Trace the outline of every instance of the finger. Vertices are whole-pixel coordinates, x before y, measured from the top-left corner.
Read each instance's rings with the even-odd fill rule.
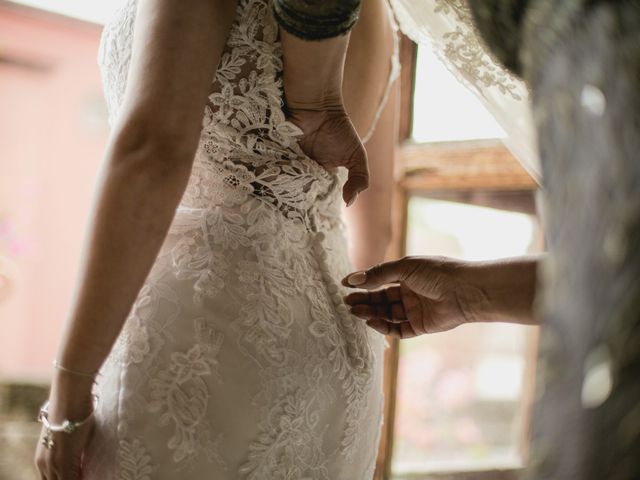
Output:
[[[402,294],[402,290],[401,285],[394,285],[385,288],[385,293],[389,302],[394,303],[403,302]]]
[[[351,313],[361,318],[367,319],[378,318],[390,319],[390,308],[386,305],[372,302],[368,304],[359,304],[355,305],[350,308]]]
[[[388,335],[390,330],[390,323],[382,319],[375,318],[373,319],[367,320],[366,324],[373,329],[380,333],[384,335]]]
[[[376,312],[376,307],[374,306],[363,304],[359,304],[351,307],[350,312],[354,315],[364,319],[371,319],[377,317]]]
[[[385,293],[385,289],[381,289],[379,290],[371,291],[370,293],[371,303],[378,306],[385,305],[388,303],[387,295]]]
[[[376,290],[370,292],[371,303],[385,305],[401,302],[402,300],[401,285],[395,285]]]
[[[79,457],[75,457],[77,458],[70,459],[64,468],[62,477],[66,480],[66,479],[73,480],[80,480],[80,461]]]
[[[387,284],[394,283],[398,283],[405,279],[411,272],[407,261],[403,259],[379,264],[367,270],[352,273],[342,280],[342,284],[348,287],[354,287],[366,289],[374,289]]]
[[[400,321],[407,321],[407,315],[403,304],[399,303],[391,303],[391,320],[395,322]]]
[[[347,296],[344,302],[351,306],[351,312],[355,315],[364,318],[380,317],[392,321],[406,320],[407,318],[405,307],[402,302],[402,295],[400,286],[395,286],[371,292],[356,292]]]
[[[41,480],[45,479],[46,480],[46,476],[44,472],[45,470],[45,465],[40,453],[40,448],[39,444],[36,448],[36,452],[33,459],[33,464],[39,476],[38,478]],[[38,440],[40,442],[43,440],[41,435]]]
[[[431,317],[430,310],[432,305],[432,301],[423,297],[422,298],[404,284],[400,286],[405,312],[411,312],[411,315],[406,315],[417,335],[428,333],[426,326],[427,319]]]
[[[367,156],[364,147],[360,144],[357,151],[352,158],[352,160],[348,166],[348,178],[343,188],[343,199],[348,207],[350,206],[355,202],[357,195],[368,188],[369,184],[369,174]]]
[[[344,302],[348,305],[352,306],[360,304],[371,304],[370,296],[369,292],[352,292],[344,297]]]
[[[410,323],[406,322],[402,322],[404,323],[397,324],[397,326],[399,330],[400,338],[403,339],[413,338],[413,337],[417,336],[417,334]]]
[[[52,480],[52,478],[48,461],[49,455],[45,452],[40,450],[44,448],[40,445],[43,439],[42,433],[39,438],[39,443],[36,452],[35,462],[34,462],[40,478],[42,480]]]
[[[392,323],[408,322],[403,306],[399,304],[390,304],[389,307],[383,307],[379,305],[375,306],[359,304],[350,308],[350,312],[357,317],[367,320],[376,318],[380,318]]]
[[[347,305],[367,304],[382,303],[393,303],[402,302],[402,291],[400,285],[393,285],[377,291],[367,292],[353,292],[345,296],[344,300]],[[377,292],[384,292],[384,296],[380,297]],[[343,279],[343,285],[345,282]]]
[[[377,318],[366,321],[367,325],[382,334],[401,339],[408,339],[417,336],[411,325],[408,322],[396,323],[389,322],[383,319]]]

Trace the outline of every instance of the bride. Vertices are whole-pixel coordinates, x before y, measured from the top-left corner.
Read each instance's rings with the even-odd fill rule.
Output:
[[[42,479],[175,479],[182,475],[190,479],[371,479],[382,416],[382,337],[350,315],[341,300],[344,293],[338,282],[349,270],[382,261],[389,230],[389,205],[395,125],[397,51],[393,20],[384,0],[363,0],[359,20],[350,34],[308,43],[278,28],[269,0],[193,0],[188,5],[170,0],[128,0],[103,30],[100,59],[112,127],[76,291],[59,346],[50,395],[39,416],[44,425],[35,458]],[[343,186],[352,251],[357,253],[350,263],[341,215]],[[353,159],[348,183],[345,170],[330,167],[345,157]],[[371,179],[367,192],[365,153],[358,135],[366,142]]]

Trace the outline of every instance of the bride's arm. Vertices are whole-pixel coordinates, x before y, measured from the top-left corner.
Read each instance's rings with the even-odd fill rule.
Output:
[[[348,178],[343,188],[343,199],[347,205],[351,205],[356,199],[359,193],[368,187],[368,174],[366,153],[355,128],[345,109],[342,92],[344,63],[349,40],[349,33],[331,38],[309,41],[299,38],[285,30],[281,30],[281,37],[283,64],[283,82],[285,101],[289,120],[300,128],[304,134],[298,140],[303,151],[311,158],[330,171],[337,167],[345,167],[348,171]]]
[[[351,261],[357,270],[367,268],[383,261],[391,238],[391,209],[394,173],[394,158],[397,141],[399,82],[395,82],[391,89],[386,105],[382,111],[372,136],[366,144],[369,165],[370,179],[369,188],[360,194],[356,203],[345,211],[349,240],[349,250]]]
[[[361,136],[365,136],[373,126],[373,133],[365,145],[369,167],[369,188],[360,194],[356,203],[345,212],[349,237],[350,258],[357,269],[365,268],[383,261],[391,236],[391,207],[394,173],[394,156],[396,148],[398,131],[398,115],[399,81],[395,80],[377,123],[373,124],[391,74],[391,59],[394,49],[393,29],[389,21],[386,0],[363,0],[359,19],[352,31],[346,61],[343,91],[347,111]]]
[[[136,19],[132,59],[122,112],[109,140],[95,197],[91,223],[86,237],[76,289],[55,358],[65,367],[88,372],[98,370],[113,346],[135,298],[149,272],[163,242],[188,180],[201,128],[205,103],[234,15],[236,2],[232,0],[192,0],[187,4],[170,0],[140,0]],[[90,381],[55,369],[50,395],[50,419],[55,422],[64,418],[79,419],[90,410]]]

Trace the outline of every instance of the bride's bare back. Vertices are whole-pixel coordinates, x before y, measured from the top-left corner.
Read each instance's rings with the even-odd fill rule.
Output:
[[[361,137],[366,140],[372,133],[372,129],[382,103],[387,100],[386,95],[393,72],[394,40],[395,33],[390,15],[389,7],[386,0],[363,0],[361,5],[360,16],[351,33],[345,66],[343,93],[346,107],[353,123]]]

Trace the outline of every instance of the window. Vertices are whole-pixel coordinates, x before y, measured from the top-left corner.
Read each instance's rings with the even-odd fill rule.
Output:
[[[404,341],[400,345],[392,471],[395,478],[417,473],[462,471],[522,467],[527,448],[521,443],[526,436],[530,389],[525,373],[532,370],[531,360],[535,345],[535,329],[499,323],[464,325],[451,331]],[[470,204],[476,199],[468,195],[412,195],[409,200],[406,251],[412,255],[444,255],[471,260],[481,260],[528,253],[539,250],[539,226],[534,214],[503,210],[505,205],[524,205],[531,196],[529,192],[484,192],[481,198],[504,205],[500,208]]]
[[[397,181],[396,234],[392,256],[413,255],[443,255],[472,260],[488,259],[542,251],[542,233],[535,209],[535,183],[501,142],[504,132],[476,98],[455,79],[427,48],[417,48],[404,37],[401,51],[403,65],[401,115],[400,169]],[[494,323],[461,326],[452,331],[399,342],[394,340],[386,354],[386,420],[377,473],[377,479],[512,479],[526,460],[537,334],[537,328]]]

